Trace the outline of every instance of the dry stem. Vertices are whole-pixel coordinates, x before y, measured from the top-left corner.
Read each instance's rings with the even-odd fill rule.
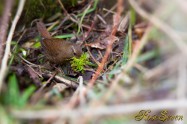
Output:
[[[114,37],[117,31],[118,26],[120,21],[121,14],[123,10],[123,0],[118,0],[117,6],[118,5],[117,9],[117,13],[116,16],[114,16],[113,28],[111,33],[111,37],[110,41],[111,40],[108,45],[104,56],[95,73],[92,78],[89,82],[89,87],[92,87],[99,76],[103,70],[105,64],[112,50],[112,46],[114,42]]]
[[[7,71],[8,64],[8,60],[10,53],[10,51],[11,43],[14,31],[18,21],[22,12],[25,2],[25,0],[20,0],[17,12],[12,24],[10,31],[10,32],[7,39],[6,44],[5,52],[2,60],[2,63],[0,71],[0,91],[2,86],[2,85],[6,75]]]
[[[8,27],[9,26],[9,22],[11,14],[12,6],[14,2],[14,0],[6,0],[5,3],[4,11],[3,14],[1,23],[0,28],[0,65],[1,63],[1,59],[2,61],[4,51],[4,47],[6,39]]]

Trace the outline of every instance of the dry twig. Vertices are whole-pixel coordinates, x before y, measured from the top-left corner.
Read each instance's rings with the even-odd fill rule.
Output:
[[[0,71],[0,91],[2,86],[2,85],[7,72],[7,68],[8,64],[7,66],[9,55],[10,55],[10,51],[11,43],[14,31],[16,27],[18,21],[22,12],[25,2],[25,0],[20,0],[17,12],[12,24],[10,31],[10,32],[7,39],[6,44],[5,52],[2,60],[2,63]]]
[[[114,17],[113,27],[112,32],[110,38],[111,38],[107,46],[107,48],[104,56],[95,73],[92,78],[89,82],[89,87],[92,87],[99,76],[103,70],[105,64],[112,50],[112,46],[114,42],[115,38],[114,38],[117,31],[118,26],[120,21],[121,14],[123,10],[123,0],[118,0],[117,6],[118,5],[117,9],[117,13]]]
[[[6,40],[7,32],[9,24],[9,22],[11,14],[12,7],[14,3],[14,0],[6,0],[5,3],[5,5],[3,14],[0,27],[0,64],[1,66],[1,61],[3,57],[4,49],[5,42]]]
[[[147,42],[149,34],[152,28],[150,26],[145,32],[145,33],[141,40],[139,45],[137,46],[136,50],[135,50],[125,66],[122,68],[122,72],[118,75],[117,76],[113,81],[111,81],[112,83],[109,89],[105,95],[104,96],[103,102],[105,102],[113,93],[116,89],[120,80],[122,79],[126,79],[124,78],[123,77],[127,75],[126,72],[130,70],[134,65],[136,61],[136,59],[143,47]]]
[[[110,55],[112,48],[113,43],[115,40],[115,35],[117,31],[118,26],[120,21],[121,14],[123,10],[123,0],[118,0],[118,3],[117,14],[114,18],[114,20],[113,29],[111,35],[108,37],[112,37],[111,38],[108,45],[107,44],[107,48],[104,56],[96,72],[95,73],[95,74],[89,82],[89,83],[86,90],[85,89],[83,93],[82,93],[85,98],[87,92],[91,87],[92,89],[92,87],[100,74],[103,70],[105,64],[107,60],[109,55]],[[75,98],[72,100],[67,104],[67,108],[71,108],[75,106],[76,104],[80,102],[80,100],[77,96],[77,98]]]
[[[153,111],[165,109],[169,111],[170,110],[176,109],[179,108],[187,110],[187,100],[178,100],[180,101],[172,100],[160,100],[158,101],[153,101],[137,103],[133,103],[117,105],[107,106],[102,106],[95,108],[84,108],[72,110],[59,108],[50,109],[40,110],[21,110],[23,111],[17,110],[13,110],[12,113],[13,116],[20,119],[48,119],[53,117],[54,118],[59,118],[64,119],[69,118],[74,119],[75,117],[79,117],[79,119],[85,116],[92,116],[92,120],[95,117],[115,115],[118,114],[122,114],[122,115],[131,113],[138,112],[141,110],[151,110]]]
[[[55,77],[54,75],[54,80],[59,83],[63,83],[64,84],[68,87],[72,87],[73,89],[77,89],[78,87],[78,83],[74,81],[69,80],[65,78],[61,77],[57,75]],[[42,76],[46,78],[49,78],[53,75],[49,74],[42,74]]]

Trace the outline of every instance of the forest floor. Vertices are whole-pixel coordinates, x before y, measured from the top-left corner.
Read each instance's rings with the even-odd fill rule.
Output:
[[[143,0],[116,0],[112,1],[102,0],[70,0],[69,2],[62,0],[56,0],[52,2],[49,0],[41,0],[41,2],[20,0],[13,6],[8,6],[0,7],[1,16],[0,27],[0,35],[2,39],[5,35],[6,43],[5,48],[0,38],[0,56],[1,60],[0,77],[0,124],[26,124],[28,123],[35,124],[90,123],[104,124],[139,123],[144,123],[149,124],[166,122],[167,123],[183,123],[187,122],[185,117],[187,108],[186,101],[187,64],[186,57],[187,53],[186,34],[187,30],[186,25],[187,17],[185,17],[187,2],[174,0],[170,3],[160,0],[155,1]],[[36,23],[38,20],[42,21],[52,38],[72,43],[76,46],[80,45],[83,52],[78,58],[75,53],[78,48],[66,45],[62,46],[50,44],[49,46],[41,44],[46,38],[41,36],[42,32],[38,31]],[[66,57],[71,53],[73,57],[69,58],[66,62],[62,63],[51,62],[46,52],[52,53],[54,59],[59,53]],[[17,13],[13,12],[11,18],[7,17],[11,22],[7,21],[3,16],[9,11],[18,9]],[[11,4],[12,0],[8,0],[2,3],[7,5]],[[168,118],[158,118],[165,112]],[[159,116],[154,119],[153,115]],[[172,117],[179,117],[172,120]],[[60,51],[59,47],[64,49]],[[5,32],[8,33],[7,38]],[[63,51],[67,51],[65,55]],[[146,116],[146,113],[151,116]]]

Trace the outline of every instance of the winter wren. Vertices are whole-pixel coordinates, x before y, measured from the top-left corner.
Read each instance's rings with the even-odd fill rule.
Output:
[[[44,53],[46,57],[50,62],[58,64],[62,64],[66,61],[75,56],[78,57],[80,57],[82,53],[82,49],[80,45],[73,43],[67,41],[62,39],[53,38],[47,30],[43,22],[39,21],[35,23],[37,23],[37,28],[39,32],[43,38],[41,41],[41,45],[44,51]]]

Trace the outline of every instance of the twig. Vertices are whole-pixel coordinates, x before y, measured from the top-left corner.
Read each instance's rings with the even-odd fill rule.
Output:
[[[122,72],[118,75],[117,76],[113,81],[111,81],[112,83],[109,89],[105,95],[104,96],[103,102],[107,100],[110,96],[115,91],[117,86],[118,86],[118,82],[122,79],[124,79],[123,77],[127,75],[126,72],[130,70],[132,68],[136,61],[136,59],[143,47],[147,42],[149,34],[152,28],[150,26],[145,32],[145,33],[141,40],[139,45],[138,45],[136,49],[133,53],[131,57],[128,61],[126,65],[123,67],[122,68]]]
[[[79,34],[81,29],[82,29],[82,23],[86,15],[86,14],[90,8],[91,7],[90,3],[86,9],[85,9],[81,18],[79,22],[78,27],[77,36]]]
[[[69,15],[69,14],[65,8],[62,2],[60,1],[62,0],[58,0],[59,3],[62,9],[65,13],[68,17]]]
[[[81,75],[78,80],[79,80],[79,97],[81,105],[82,107],[86,102],[86,100],[84,96],[84,90],[86,90],[86,89],[83,84],[83,77]]]
[[[86,25],[80,24],[82,25],[78,24],[80,23],[70,15],[65,8],[63,4],[60,0],[58,0],[59,3],[62,9],[65,13],[65,14],[67,17],[69,19],[73,22],[79,25],[80,26],[85,28],[90,29],[90,27]]]
[[[39,73],[34,70],[31,66],[27,65],[29,67],[26,67],[26,69],[28,73],[29,74],[31,79],[32,79],[34,84],[38,87],[42,85],[40,79],[39,81],[39,76],[41,76]]]
[[[41,66],[40,65],[36,65],[36,64],[30,62],[24,58],[20,55],[18,56],[26,63],[30,66],[37,67]]]
[[[90,51],[90,49],[86,46],[88,52],[93,61],[98,65],[100,64],[95,58]]]
[[[177,86],[178,84],[177,89],[177,95],[178,99],[185,99],[186,95],[186,89],[187,83],[186,85],[187,80],[187,76],[186,78],[187,72],[187,58],[186,60],[185,56],[181,57],[184,59],[180,59],[178,66],[178,74],[179,72],[178,77],[178,81]]]
[[[107,106],[103,106],[95,108],[85,108],[72,110],[59,108],[55,109],[34,110],[21,110],[23,111],[17,110],[12,110],[12,115],[17,118],[22,119],[48,119],[53,117],[54,118],[60,118],[62,119],[79,117],[83,118],[85,116],[92,116],[92,120],[93,118],[94,117],[107,116],[119,114],[127,114],[131,113],[138,112],[141,110],[151,110],[153,111],[166,109],[167,111],[179,108],[187,110],[187,101],[186,99],[184,100],[165,100],[153,101],[137,103],[133,103],[117,105]]]
[[[116,38],[115,36],[117,29],[118,26],[120,21],[120,17],[123,10],[123,5],[122,7],[123,0],[118,0],[118,7],[117,14],[114,19],[113,29],[111,35],[108,37],[111,37],[108,45],[104,56],[96,72],[95,73],[95,74],[89,82],[89,83],[86,90],[83,91],[83,96],[85,97],[87,92],[92,88],[96,80],[99,76],[102,71],[110,53],[112,49],[113,42],[114,42]],[[72,108],[81,101],[79,100],[81,99],[77,98],[73,100],[72,100],[67,104],[67,108]]]
[[[102,17],[98,14],[96,15],[102,23],[106,25],[107,23],[103,17]]]
[[[132,66],[133,68],[134,63],[135,63],[138,56],[141,51],[147,42],[149,37],[149,35],[151,31],[152,27],[148,27],[145,32],[145,33],[140,42],[140,43],[134,51],[130,59],[127,63],[123,68],[122,71],[125,73],[131,69]]]
[[[82,106],[85,102],[85,99],[84,94],[85,90],[86,90],[83,84],[83,79],[81,75],[78,79],[79,81],[79,86],[78,87],[71,98],[70,101],[75,102],[76,102],[77,98],[79,98]]]
[[[187,84],[186,86],[187,79],[186,74],[187,76],[187,60],[183,54],[184,57],[181,58],[184,58],[180,60],[178,66],[178,80],[176,93],[178,100],[184,100],[186,97],[186,88]],[[186,111],[183,109],[181,109],[179,108],[176,113],[179,114],[185,115]],[[177,122],[174,124],[182,124],[178,122]]]
[[[114,16],[113,28],[112,32],[110,37],[111,37],[109,44],[108,43],[107,48],[104,56],[95,73],[92,78],[89,82],[89,87],[92,87],[102,71],[103,71],[104,66],[108,58],[108,57],[110,54],[112,50],[112,46],[114,42],[115,38],[114,37],[116,33],[118,25],[119,25],[121,14],[123,10],[123,0],[118,0],[117,6],[118,4],[117,13],[115,17]]]
[[[57,71],[55,72],[54,73],[47,81],[46,84],[48,84],[53,80],[57,73]]]
[[[62,77],[56,75],[55,77],[54,75],[54,80],[59,83],[62,83],[69,87],[72,87],[73,89],[77,89],[78,85],[77,82],[66,79]],[[43,77],[49,78],[53,75],[50,74],[42,74]]]
[[[12,7],[14,3],[14,0],[6,0],[5,3],[5,5],[3,15],[1,20],[0,31],[0,64],[1,66],[1,61],[3,57],[4,51],[4,47],[6,39],[8,27],[9,25],[9,19],[10,21]]]
[[[115,14],[114,10],[117,8],[117,4],[116,4],[109,10],[105,8],[102,9],[105,11],[107,11],[107,13],[103,16],[104,18],[110,14],[110,13]]]
[[[1,92],[1,88],[5,77],[7,72],[7,68],[8,60],[10,54],[10,50],[11,44],[12,39],[15,28],[20,17],[25,3],[25,0],[20,0],[17,12],[12,24],[10,31],[10,32],[7,39],[6,44],[5,52],[2,60],[2,65],[0,71],[0,90]]]
[[[47,81],[45,84],[44,84],[32,95],[31,100],[32,102],[30,103],[34,104],[38,102],[38,101],[41,97],[42,95],[43,97],[42,93],[43,95],[46,91],[46,86],[48,89],[52,88],[48,85],[52,83],[51,82],[55,76],[57,72],[56,72],[52,75],[51,76]],[[53,83],[52,85],[54,85]]]

